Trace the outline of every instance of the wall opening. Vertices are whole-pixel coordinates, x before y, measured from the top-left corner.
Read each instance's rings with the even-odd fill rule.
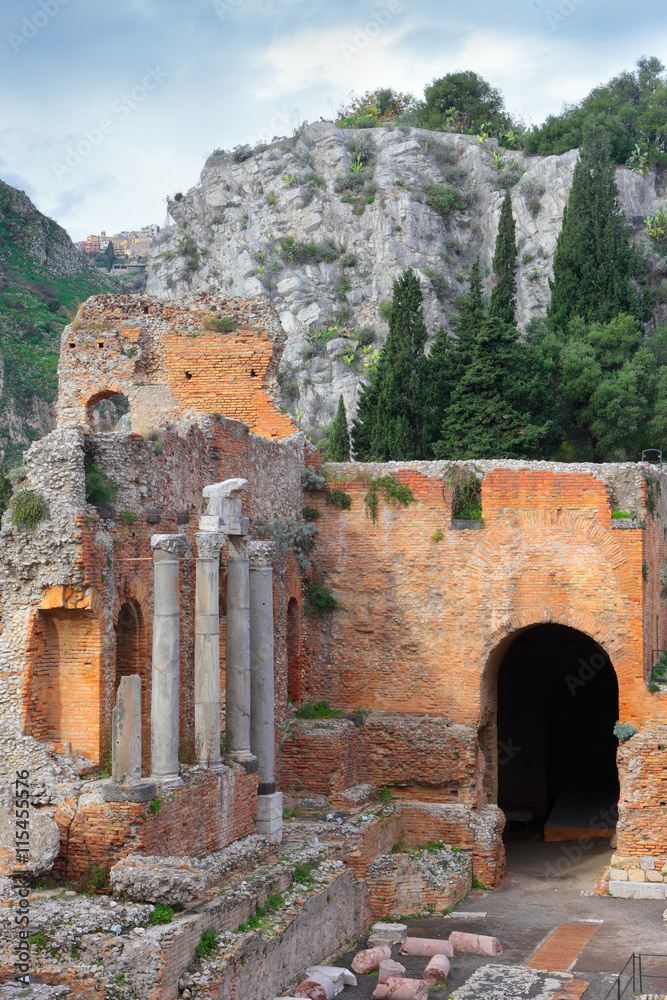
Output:
[[[619,789],[616,759],[617,740],[612,731],[618,716],[618,685],[614,668],[602,647],[584,633],[562,625],[546,624],[530,627],[519,633],[503,654],[497,672],[497,802],[506,815],[508,833],[543,831],[545,841],[574,840],[585,836],[612,837],[615,827]]]
[[[300,644],[299,609],[296,598],[291,598],[288,603],[287,612],[287,687],[288,697],[295,704],[301,702],[302,690]]]
[[[121,430],[125,427],[130,428],[130,402],[124,394],[114,392],[109,389],[94,395],[87,403],[87,419],[91,428],[97,432],[105,432]]]
[[[74,752],[88,757],[96,763],[100,760],[101,738],[101,662],[102,640],[99,620],[89,611],[62,609],[38,610],[28,654],[32,662],[27,731],[37,739],[57,743],[69,743]]]
[[[116,661],[114,691],[114,701],[122,676],[140,675],[141,681],[142,739],[142,773],[146,774],[150,772],[150,676],[145,629],[141,608],[137,601],[131,600],[121,604],[116,625]]]

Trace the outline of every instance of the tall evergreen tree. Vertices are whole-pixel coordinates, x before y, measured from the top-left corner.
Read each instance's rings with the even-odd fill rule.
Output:
[[[534,457],[544,454],[552,443],[555,430],[549,414],[550,400],[540,358],[531,345],[519,343],[517,329],[499,318],[490,316],[483,323],[477,337],[472,360],[453,392],[441,429],[441,439],[432,446],[437,458]]]
[[[505,322],[512,325],[515,321],[517,256],[516,231],[512,208],[510,189],[508,188],[502,205],[493,261],[493,268],[496,280],[492,291],[489,312],[489,317],[496,317]]]
[[[341,393],[339,400],[338,408],[336,416],[333,422],[329,436],[328,449],[328,460],[334,462],[344,462],[349,460],[350,456],[350,439],[347,422],[346,410],[342,394]]]
[[[424,429],[425,379],[426,358],[423,353],[427,335],[422,312],[422,294],[418,279],[411,269],[407,269],[394,283],[392,305],[387,339],[372,373],[369,384],[361,393],[357,418],[353,425],[352,435],[356,457],[362,460],[403,460],[428,456],[428,445]]]
[[[634,265],[634,255],[629,240],[627,224],[619,206],[614,166],[610,157],[610,141],[607,132],[599,127],[585,129],[580,159],[575,168],[572,185],[554,255],[554,277],[550,282],[552,297],[547,316],[555,327],[566,330],[571,319],[579,315],[585,322],[607,322],[622,312],[637,315],[639,311],[637,296],[630,283]]]
[[[484,319],[484,309],[480,262],[481,257],[477,256],[470,272],[469,290],[461,306],[456,324],[457,346],[457,365],[460,376],[472,359],[475,343]]]

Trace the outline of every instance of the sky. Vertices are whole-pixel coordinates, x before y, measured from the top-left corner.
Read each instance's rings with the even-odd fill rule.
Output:
[[[633,66],[640,55],[657,56],[667,63],[667,16],[663,0],[479,0],[454,3],[447,0],[203,0],[2,0],[0,7],[0,179],[27,192],[39,209],[59,222],[76,241],[103,230],[109,233],[166,220],[166,197],[193,187],[211,151],[292,134],[296,122],[329,119],[350,94],[387,86],[422,97],[424,85],[452,70],[473,69],[503,91],[508,109],[532,124],[582,98],[596,85]]]

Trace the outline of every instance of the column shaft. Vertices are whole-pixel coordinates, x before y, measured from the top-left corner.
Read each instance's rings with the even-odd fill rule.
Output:
[[[249,568],[246,539],[241,536],[228,536],[227,593],[226,672],[226,701],[228,749],[233,756],[250,758],[250,717],[251,695],[249,629]]]
[[[274,664],[273,580],[272,565],[258,565],[251,553],[250,572],[250,651],[251,673],[251,750],[258,757],[259,773],[258,794],[272,794],[276,789],[275,783]],[[254,547],[264,543],[251,543],[251,552]]]
[[[197,762],[212,767],[220,765],[220,695],[219,554],[223,539],[223,535],[205,532],[196,534],[198,554],[196,562],[195,627],[195,738]]]
[[[154,599],[151,716],[151,770],[154,777],[169,778],[178,777],[180,636],[179,566],[178,556],[157,547],[154,552]]]

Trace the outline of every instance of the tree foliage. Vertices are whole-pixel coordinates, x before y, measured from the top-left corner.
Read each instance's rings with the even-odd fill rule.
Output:
[[[362,392],[359,403],[358,413],[352,433],[356,458],[363,460],[399,460],[426,457],[429,449],[425,436],[422,418],[423,413],[426,366],[424,351],[427,335],[422,313],[422,294],[418,279],[412,270],[407,269],[394,283],[388,336],[377,363],[373,367],[369,384]]]
[[[334,419],[328,439],[328,460],[334,462],[344,462],[349,460],[350,456],[350,439],[347,422],[347,416],[343,397],[341,394],[339,401],[336,417]]]
[[[488,316],[494,316],[511,325],[515,323],[517,253],[515,221],[513,216],[511,194],[508,188],[503,201],[493,262],[493,268],[496,280],[492,292]]]
[[[448,74],[434,81],[424,89],[425,101],[420,110],[421,125],[425,128],[440,131],[457,131],[475,134],[485,130],[490,134],[502,134],[514,125],[506,110],[502,93],[474,71],[461,71]]]
[[[561,115],[550,115],[543,124],[529,132],[525,138],[525,151],[542,155],[560,154],[581,146],[586,129],[595,126],[603,126],[610,136],[612,160],[617,163],[626,163],[637,145],[647,153],[647,163],[667,166],[667,86],[665,80],[665,68],[659,59],[642,57],[637,63],[634,71],[621,73],[606,84],[594,88],[589,95],[577,104],[566,106]]]
[[[398,120],[416,108],[418,103],[412,94],[399,92],[387,87],[380,87],[361,96],[352,93],[348,102],[341,105],[337,112],[336,125],[343,128],[363,128],[394,124]]]
[[[638,313],[639,307],[636,293],[630,282],[635,258],[630,244],[627,226],[619,205],[614,166],[611,161],[609,138],[602,128],[587,129],[583,142],[580,160],[575,168],[572,185],[554,255],[554,276],[551,282],[552,297],[548,315],[554,326],[565,329],[573,316],[581,316],[584,320],[605,322],[621,312]]]

